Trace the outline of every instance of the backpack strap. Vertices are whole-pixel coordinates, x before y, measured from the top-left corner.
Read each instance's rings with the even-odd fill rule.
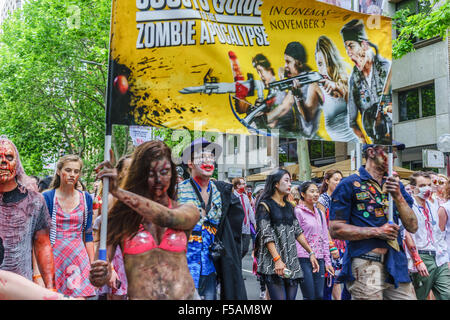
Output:
[[[262,204],[265,208],[267,211],[268,212],[270,213],[270,210],[268,206],[265,202],[261,201],[260,204]]]

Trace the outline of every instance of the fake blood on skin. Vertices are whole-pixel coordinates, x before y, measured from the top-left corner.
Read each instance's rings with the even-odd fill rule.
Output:
[[[11,164],[11,161],[6,158],[11,154],[11,150],[4,146],[4,142],[0,148],[0,170],[5,170],[9,171],[9,175],[5,177],[4,175],[0,175],[0,182],[4,182],[9,181],[11,177],[15,176],[15,165],[14,168]]]

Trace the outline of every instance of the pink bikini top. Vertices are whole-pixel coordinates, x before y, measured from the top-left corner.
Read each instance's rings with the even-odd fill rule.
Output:
[[[145,229],[141,224],[139,230],[136,236],[131,239],[125,239],[123,247],[123,254],[131,254],[131,255],[144,253],[155,248],[159,248],[163,250],[174,252],[181,252],[186,251],[187,239],[186,235],[184,231],[167,228],[163,235],[161,242],[158,246],[151,233]],[[169,198],[169,208],[172,208],[171,202]]]

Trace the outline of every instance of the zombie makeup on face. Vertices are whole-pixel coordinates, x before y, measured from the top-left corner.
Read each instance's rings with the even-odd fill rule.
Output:
[[[170,187],[171,178],[172,176],[170,159],[165,158],[163,159],[151,162],[148,177],[148,184],[151,197],[159,197],[167,193],[168,188]]]
[[[61,183],[67,185],[71,185],[76,186],[81,173],[81,166],[79,162],[77,161],[69,161],[64,164],[62,168],[59,172]]]
[[[1,141],[0,144],[0,183],[5,183],[9,182],[15,178],[16,174],[16,158],[14,149],[12,145],[6,141]]]
[[[367,55],[363,47],[362,43],[357,42],[357,41],[348,40],[344,42],[347,54],[349,57],[353,62],[359,71],[362,71],[368,59]]]
[[[277,184],[276,187],[279,193],[283,194],[281,195],[286,195],[290,193],[291,183],[291,179],[289,175],[290,174],[285,174]]]
[[[215,168],[214,164],[215,162],[215,158],[213,153],[209,152],[204,152],[202,153],[194,156],[193,163],[195,167],[199,169],[202,173],[208,175],[212,175],[213,172]]]

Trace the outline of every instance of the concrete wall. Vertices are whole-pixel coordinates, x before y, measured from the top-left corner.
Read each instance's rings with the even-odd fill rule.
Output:
[[[450,132],[450,105],[449,82],[449,55],[448,38],[444,41],[438,41],[422,47],[398,60],[393,60],[393,76],[392,80],[394,116],[394,124],[393,135],[395,139],[404,143],[407,148],[421,146],[436,144],[438,137],[443,134]],[[434,82],[435,88],[435,95],[436,115],[418,119],[399,122],[398,93],[403,90],[417,87]],[[402,160],[400,155],[398,160]]]

